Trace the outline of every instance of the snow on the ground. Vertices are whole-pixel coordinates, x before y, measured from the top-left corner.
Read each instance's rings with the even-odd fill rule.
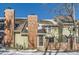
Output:
[[[38,51],[36,50],[38,49],[30,50],[31,49],[27,50],[18,50],[18,51],[15,49],[6,49],[4,46],[3,48],[1,44],[0,47],[0,55],[44,55],[44,52]],[[49,51],[45,54],[47,55],[52,54],[50,55],[79,55],[79,51],[77,52],[59,52],[56,54],[56,53],[55,49],[53,52],[52,50],[50,54],[50,51]]]
[[[0,55],[43,55],[44,53],[45,52],[41,52],[36,50],[17,50],[19,51],[12,49],[8,49],[7,51],[4,47],[3,49],[0,49]],[[79,55],[79,52],[58,52],[57,55]],[[56,51],[52,51],[51,54],[51,55],[55,55],[56,53]],[[50,51],[49,51],[45,54],[48,55],[50,54]]]
[[[0,55],[43,55],[45,53],[41,52],[5,52]],[[79,55],[79,53],[76,52],[72,53],[61,53],[61,52],[56,55]],[[55,55],[55,53],[51,53],[51,55]],[[48,51],[46,54],[47,55],[49,55]]]

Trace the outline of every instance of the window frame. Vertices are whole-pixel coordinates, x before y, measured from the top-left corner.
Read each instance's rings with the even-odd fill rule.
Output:
[[[43,46],[44,45],[43,40],[44,42],[43,38],[43,35],[39,35],[39,46]],[[41,42],[41,40],[42,40],[42,41]],[[41,43],[42,43],[42,44],[41,45]]]

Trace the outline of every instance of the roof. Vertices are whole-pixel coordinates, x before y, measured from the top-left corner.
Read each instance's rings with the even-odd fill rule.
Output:
[[[27,19],[26,21],[18,26],[15,30],[19,30],[25,32],[26,29],[27,31],[26,27],[28,26]]]
[[[57,26],[58,25],[57,22],[52,19],[44,19],[46,20],[39,21],[39,24],[47,26],[49,25],[52,26],[50,25]]]
[[[26,21],[23,24],[21,24],[15,29],[25,33],[28,32],[28,22]],[[40,29],[38,28],[38,33],[45,33],[46,32],[45,29],[43,28]],[[38,26],[39,27],[39,26]]]
[[[38,22],[41,24],[52,24],[52,22],[44,20]]]
[[[72,17],[68,16],[58,16],[54,18],[57,18],[63,22],[64,23],[73,23],[73,21]]]

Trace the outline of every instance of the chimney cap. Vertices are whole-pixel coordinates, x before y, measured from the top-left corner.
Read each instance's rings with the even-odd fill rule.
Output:
[[[9,11],[14,11],[14,9],[8,8],[6,8],[4,12]]]
[[[30,15],[37,15],[35,13],[31,13]]]
[[[11,7],[7,7],[7,9],[13,9]]]

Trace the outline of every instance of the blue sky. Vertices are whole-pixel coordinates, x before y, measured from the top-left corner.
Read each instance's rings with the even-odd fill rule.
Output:
[[[15,16],[18,17],[27,17],[27,15],[34,14],[38,15],[38,17],[40,20],[43,19],[49,19],[53,18],[59,14],[58,12],[60,8],[61,10],[63,6],[63,4],[51,3],[52,4],[40,3],[0,3],[0,17],[4,16],[4,10],[9,7],[15,10]],[[79,5],[78,4],[76,5],[75,3],[76,13],[75,11],[76,19],[79,19]],[[56,11],[56,12],[55,13],[55,11]]]

